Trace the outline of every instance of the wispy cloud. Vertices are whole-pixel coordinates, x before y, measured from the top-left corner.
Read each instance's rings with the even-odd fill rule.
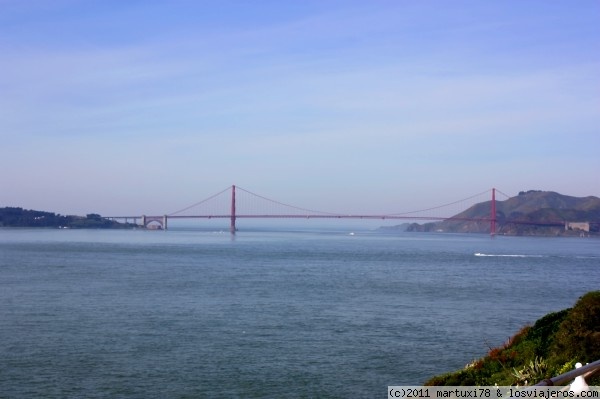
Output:
[[[411,184],[433,185],[446,173],[470,173],[473,185],[485,184],[485,172],[506,160],[519,165],[569,150],[562,160],[588,162],[588,169],[600,166],[592,154],[599,144],[598,81],[600,58],[594,50],[600,33],[586,9],[597,7],[587,2],[579,10],[559,2],[552,5],[464,2],[448,8],[437,2],[383,2],[376,5],[362,2],[249,5],[209,5],[152,3],[148,6],[114,3],[90,6],[75,2],[19,7],[8,1],[11,17],[0,17],[0,136],[9,152],[0,165],[22,169],[23,178],[34,178],[56,185],[90,175],[101,181],[117,173],[121,191],[145,174],[144,167],[177,194],[187,189],[184,181],[198,179],[197,170],[211,170],[211,181],[242,179],[274,186],[298,177],[306,187],[336,180],[340,186],[356,184],[375,187],[395,178],[399,168],[412,173]],[[25,166],[22,154],[32,151],[30,143],[37,143],[34,166]],[[159,157],[162,167],[147,162],[152,157]],[[507,172],[500,175],[508,183],[515,174]],[[149,182],[141,192],[148,195],[153,186]],[[68,165],[80,163],[76,171]],[[64,154],[56,159],[49,154]]]

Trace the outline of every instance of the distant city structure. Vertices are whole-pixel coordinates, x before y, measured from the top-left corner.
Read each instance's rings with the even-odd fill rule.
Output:
[[[565,229],[566,231],[571,230],[581,230],[585,232],[590,232],[590,223],[588,222],[567,222],[569,221],[565,222]]]

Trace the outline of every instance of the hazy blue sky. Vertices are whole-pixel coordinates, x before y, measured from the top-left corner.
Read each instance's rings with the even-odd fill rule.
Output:
[[[280,201],[318,210],[381,212],[414,210],[455,200],[495,187],[510,195],[529,189],[551,190],[575,196],[600,195],[600,1],[402,1],[154,1],[0,0],[0,205],[78,214],[169,213],[235,184]]]

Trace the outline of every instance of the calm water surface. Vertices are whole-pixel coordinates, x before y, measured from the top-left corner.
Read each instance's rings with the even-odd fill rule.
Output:
[[[385,397],[387,385],[419,385],[435,374],[454,370],[485,354],[489,346],[501,345],[511,334],[547,313],[570,307],[585,292],[600,289],[600,240],[572,238],[515,238],[472,235],[394,234],[318,230],[308,231],[244,231],[234,238],[218,232],[186,230],[160,232],[134,231],[0,229],[0,397],[117,397],[122,398],[249,397]]]

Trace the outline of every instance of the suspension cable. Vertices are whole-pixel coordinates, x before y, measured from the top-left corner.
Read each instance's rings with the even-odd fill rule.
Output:
[[[274,200],[268,198],[257,194],[245,189],[238,186],[235,187],[249,194],[262,199],[278,205],[288,207],[297,210],[305,212],[317,213],[326,215],[337,216],[341,215],[341,214],[322,211],[318,211],[304,208],[291,205]]]
[[[173,216],[177,214],[185,211],[202,204],[218,196],[231,189],[231,187],[227,187],[227,188],[201,201],[177,211],[168,214],[168,216]]]
[[[412,214],[422,212],[434,210],[438,209],[452,205],[475,198],[489,192],[491,190],[487,190],[482,192],[463,199],[442,205],[424,209],[412,211],[410,212],[398,213],[388,214],[391,216],[396,216]]]

